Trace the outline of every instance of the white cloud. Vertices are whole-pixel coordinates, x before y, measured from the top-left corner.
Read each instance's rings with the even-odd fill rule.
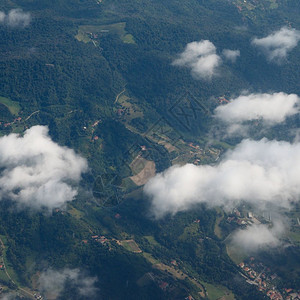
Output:
[[[268,93],[260,94],[256,94],[242,95],[237,98],[233,99],[228,103],[217,107],[214,112],[215,117],[225,122],[228,126],[227,130],[229,134],[241,134],[247,132],[247,126],[245,123],[249,121],[261,120],[265,126],[271,126],[285,121],[288,117],[299,113],[299,108],[300,98],[295,94],[288,94],[281,92],[280,93],[266,94]]]
[[[45,126],[34,126],[27,130],[23,136],[15,134],[11,134],[0,138],[0,199],[4,198],[13,200],[21,206],[31,207],[36,209],[45,208],[50,209],[63,206],[67,201],[71,201],[77,195],[77,190],[71,185],[76,184],[80,181],[82,172],[87,171],[87,164],[86,160],[78,155],[71,149],[60,146],[52,141],[48,134],[48,128]]]
[[[263,224],[256,225],[256,224],[249,226],[245,229],[240,229],[233,233],[232,240],[231,242],[233,243],[235,247],[241,248],[247,252],[253,252],[259,250],[276,247],[281,244],[280,237],[282,237],[284,233],[285,229],[282,223],[279,221],[275,222],[273,227]]]
[[[95,299],[95,296],[98,290],[95,286],[96,281],[97,283],[97,278],[88,276],[84,273],[78,269],[72,269],[64,268],[66,269],[56,271],[51,269],[49,269],[41,273],[38,283],[40,292],[46,295],[50,298],[55,298],[59,297],[64,290],[67,283],[71,285],[73,290],[85,298]]]
[[[222,52],[222,53],[226,60],[228,60],[232,62],[235,62],[236,60],[240,55],[240,50],[234,50],[224,49]]]
[[[290,201],[298,201],[300,194],[300,144],[296,143],[292,144],[287,142],[279,141],[270,141],[266,139],[255,141],[247,139],[238,144],[235,149],[227,152],[219,163],[213,166],[207,165],[196,166],[191,164],[187,164],[183,166],[174,166],[150,179],[143,189],[152,202],[152,212],[157,218],[162,217],[169,213],[174,214],[180,211],[191,209],[195,204],[202,203],[206,203],[210,206],[222,206],[225,208],[231,208],[237,205],[242,201],[247,201],[255,205],[264,205],[269,202],[282,207],[290,207]]]
[[[273,61],[278,63],[287,57],[288,52],[289,52],[296,47],[300,39],[300,31],[294,29],[290,29],[286,27],[282,27],[281,29],[263,38],[253,38],[252,44],[260,49],[264,52],[266,56],[269,61]]]
[[[4,12],[0,11],[0,23],[3,23],[5,19],[5,15],[6,16]]]
[[[18,296],[14,293],[7,293],[0,295],[0,299],[3,300],[15,300],[17,297]]]
[[[23,28],[29,26],[29,25],[31,21],[31,14],[28,12],[23,12],[23,10],[21,9],[12,9],[6,15],[4,12],[0,11],[0,23],[10,27],[21,27]]]
[[[220,57],[216,53],[216,48],[213,43],[207,40],[202,40],[198,42],[192,42],[187,45],[184,51],[180,54],[178,59],[175,60],[172,64],[175,66],[180,66],[190,68],[192,74],[195,78],[202,79],[210,79],[217,74],[217,69],[220,65],[222,61]]]

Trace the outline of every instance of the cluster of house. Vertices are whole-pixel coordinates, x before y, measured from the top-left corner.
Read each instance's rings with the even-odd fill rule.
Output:
[[[190,152],[190,154],[194,155],[196,153],[198,155],[202,155],[204,154],[204,150],[198,145],[192,144],[194,143],[189,143],[188,146],[193,149]],[[196,157],[193,163],[193,164],[197,165],[201,164],[201,159],[197,157]]]
[[[284,289],[287,296],[286,297],[287,300],[299,300],[300,298],[300,294],[299,290],[298,292],[296,292],[292,289],[285,289],[287,288]]]
[[[0,126],[2,126],[6,128],[7,127],[11,126],[16,123],[21,121],[22,119],[21,117],[17,117],[19,118],[15,118],[12,122],[3,123],[5,122],[0,122]]]
[[[102,244],[102,245],[108,242],[109,240],[104,236],[93,235],[91,238],[93,239],[91,240],[93,240]]]
[[[101,120],[96,120],[98,121],[95,121],[92,125],[93,128],[97,126],[98,126],[99,123],[101,123]]]
[[[194,162],[195,165],[199,165],[201,162],[201,158],[203,158],[203,155],[207,155],[214,159],[216,161],[218,160],[221,153],[221,152],[219,149],[213,148],[204,149],[200,147],[200,146],[193,143],[189,143],[188,146],[193,149],[190,150],[190,154],[195,154],[201,156],[196,158]]]
[[[92,237],[91,235],[91,239],[96,242],[101,243],[103,245],[109,241],[109,239],[108,239],[104,236],[93,235]],[[82,241],[83,244],[88,244],[88,240],[85,239],[83,240]]]
[[[147,272],[149,273],[145,273],[142,277],[137,280],[137,284],[142,287],[145,286],[149,285],[152,282],[156,284],[163,292],[171,291],[174,289],[174,285],[170,282],[168,282],[166,281],[166,277],[156,274],[155,274],[151,272]],[[190,295],[189,295],[183,299],[187,300],[194,300],[194,298]],[[176,261],[177,260],[172,260],[171,263],[172,265],[176,266],[178,265]]]
[[[203,151],[203,149],[201,149],[199,145],[195,145],[192,143],[187,144],[192,148],[196,149],[197,150]]]
[[[98,39],[98,34],[90,32],[88,32],[90,39]]]
[[[249,212],[247,213],[247,217],[243,217],[240,211],[236,208],[235,208],[232,213],[227,218],[227,222],[230,223],[234,223],[240,226],[245,227],[254,223],[256,224],[260,224],[261,222],[254,216],[252,212]]]
[[[97,126],[99,126],[97,125],[103,121],[101,119],[96,121],[91,125],[93,129],[94,128]],[[89,128],[87,126],[83,126],[83,130],[87,130]]]
[[[125,107],[121,105],[121,108],[117,109],[117,110],[116,112],[118,117],[121,117],[125,115],[130,115],[130,108],[126,107]]]
[[[98,126],[99,123],[102,123],[102,120],[101,119],[96,121],[91,125],[92,127],[92,134],[91,141],[96,141],[100,138],[96,135],[94,135],[95,127]],[[87,126],[83,126],[83,130],[85,131],[89,129],[88,128]]]
[[[271,299],[274,300],[281,300],[285,299],[290,300],[295,300],[300,299],[300,295],[299,291],[297,292],[290,288],[286,288],[280,289],[278,288],[276,283],[279,279],[277,275],[272,273],[270,269],[264,266],[260,261],[258,264],[252,256],[249,263],[241,262],[239,266],[244,274],[246,275],[248,279],[247,281],[249,284],[256,285],[259,291],[263,293]]]

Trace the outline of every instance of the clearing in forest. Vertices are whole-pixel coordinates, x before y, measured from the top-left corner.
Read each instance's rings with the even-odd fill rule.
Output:
[[[9,109],[10,113],[14,115],[18,115],[19,112],[21,108],[20,104],[18,102],[10,100],[9,98],[1,97],[0,98],[0,103],[4,105]]]
[[[131,44],[135,44],[135,42],[134,37],[125,30],[126,24],[126,22],[119,22],[121,23],[116,23],[105,25],[83,25],[79,26],[77,35],[75,37],[77,40],[86,43],[92,42],[100,38],[105,35],[117,35],[124,43]]]

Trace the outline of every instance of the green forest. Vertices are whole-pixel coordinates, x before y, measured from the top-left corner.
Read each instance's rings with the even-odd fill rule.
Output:
[[[215,234],[215,224],[219,215],[217,210],[203,206],[158,220],[149,215],[149,203],[143,194],[141,185],[132,179],[140,169],[134,170],[132,164],[137,155],[155,163],[156,172],[162,171],[172,165],[173,160],[180,156],[183,162],[193,162],[194,158],[189,157],[189,143],[196,143],[203,147],[213,147],[222,153],[236,144],[239,140],[229,138],[224,142],[208,141],[209,130],[215,121],[212,115],[220,97],[230,98],[243,91],[281,92],[300,94],[300,61],[299,48],[291,52],[284,65],[270,64],[258,50],[250,45],[253,37],[262,37],[283,26],[300,27],[300,8],[298,0],[252,1],[261,3],[254,8],[238,10],[241,1],[208,0],[151,0],[83,0],[2,0],[0,10],[5,12],[18,7],[31,14],[30,26],[16,29],[0,24],[0,134],[21,133],[35,125],[47,125],[52,139],[60,145],[69,147],[88,160],[89,171],[83,176],[76,199],[52,213],[27,209],[16,209],[14,203],[8,199],[0,201],[0,236],[2,243],[2,258],[11,279],[0,269],[0,283],[5,289],[17,292],[19,298],[32,299],[37,287],[36,279],[39,273],[46,269],[80,268],[92,276],[97,276],[97,299],[185,299],[190,295],[195,299],[217,299],[223,296],[229,299],[264,299],[263,295],[243,280],[236,265],[227,254],[225,241]],[[188,69],[173,67],[172,62],[189,42],[207,39],[214,43],[220,56],[223,49],[240,49],[241,55],[235,63],[225,62],[220,67],[221,75],[210,81],[195,80]],[[198,108],[197,114],[187,121],[173,113],[189,96]],[[103,192],[99,180],[115,178],[120,193],[102,201]],[[275,135],[287,140],[286,127],[298,127],[299,120],[296,116],[288,124],[268,133],[270,138]],[[67,286],[57,299],[90,299]],[[124,247],[121,241],[134,240],[138,250]],[[202,164],[216,161],[212,153],[200,158]],[[107,242],[97,242],[92,236],[105,236]],[[270,265],[275,263],[277,255],[269,257]],[[144,276],[150,272],[156,280],[150,280]],[[175,147],[175,151],[166,151],[165,145]],[[161,282],[168,282],[168,288],[160,288]],[[299,278],[290,284],[296,288],[299,283]],[[223,232],[229,230],[224,223]],[[148,150],[141,152],[141,146]]]

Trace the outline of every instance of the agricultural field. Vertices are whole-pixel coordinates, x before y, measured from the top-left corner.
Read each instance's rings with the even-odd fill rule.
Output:
[[[231,245],[229,241],[226,245],[226,250],[228,255],[231,259],[236,265],[240,263],[245,260],[248,256],[247,254],[243,253],[243,251],[239,249],[237,249],[232,243]]]
[[[139,107],[138,102],[138,101],[131,98],[126,95],[125,92],[126,91],[124,88],[123,92],[119,93],[116,98],[115,103],[116,104],[114,110],[117,115],[119,119],[127,123],[127,124],[131,122],[134,119],[138,118],[142,118],[144,117],[143,110]]]
[[[213,285],[206,283],[202,283],[206,290],[207,296],[209,300],[215,300],[219,299],[230,300],[234,300],[235,298],[234,294],[224,286]]]
[[[152,247],[159,247],[160,245],[155,239],[153,236],[144,236],[144,238],[146,238],[148,242],[149,242]]]
[[[141,186],[145,184],[151,177],[155,176],[156,170],[154,161],[150,161],[145,159],[141,157],[136,157],[130,165],[131,168],[134,175],[129,178],[138,186]]]
[[[105,25],[83,25],[79,26],[77,34],[75,37],[78,41],[86,43],[93,42],[98,44],[100,40],[100,45],[101,43],[101,37],[105,36],[106,35],[116,35],[126,44],[135,44],[135,42],[134,37],[125,30],[126,26],[126,22],[119,22],[121,23],[116,23]]]
[[[215,227],[214,228],[214,232],[217,237],[221,239],[223,238],[222,229],[219,225],[220,225],[220,223],[223,219],[224,218],[224,214],[222,210],[220,209],[216,210],[218,211],[218,215],[216,219]]]
[[[226,224],[223,212],[202,203],[190,207],[188,202],[160,218],[155,218],[151,200],[143,191],[143,187],[151,177],[176,164],[211,165],[213,169],[224,157],[226,150],[235,149],[240,138],[220,137],[224,126],[217,122],[213,112],[220,103],[216,99],[224,94],[230,101],[244,91],[251,93],[281,92],[300,95],[299,48],[288,50],[286,62],[280,65],[266,59],[265,53],[250,43],[255,37],[262,38],[284,26],[300,30],[299,15],[299,0],[188,0],[184,1],[114,0],[44,0],[40,1],[4,0],[0,7],[5,14],[16,7],[31,16],[28,26],[10,27],[0,23],[1,43],[0,67],[1,73],[0,98],[1,136],[19,132],[21,141],[24,131],[36,125],[48,126],[50,139],[60,148],[69,149],[86,160],[88,168],[74,181],[66,176],[57,179],[63,186],[70,186],[71,195],[62,207],[45,212],[51,199],[37,208],[27,200],[16,205],[23,186],[11,189],[16,199],[0,200],[0,229],[5,247],[3,257],[9,275],[18,286],[26,285],[28,289],[39,288],[34,282],[48,268],[60,273],[65,269],[81,270],[84,275],[99,279],[94,283],[100,299],[173,299],[170,289],[181,290],[177,299],[185,299],[191,293],[194,298],[225,299],[260,299],[260,294],[241,277],[236,264],[244,260],[246,255],[233,246],[225,236],[237,228],[235,224]],[[196,64],[180,66],[173,63],[191,42],[210,41],[213,55],[219,62],[214,76],[208,80],[195,76],[193,68]],[[297,255],[288,258],[282,257],[279,269],[295,287],[299,285]],[[300,244],[300,229],[296,214],[289,216],[292,224],[283,241],[296,251]],[[276,128],[265,138],[291,141],[286,133],[299,126],[299,119],[294,114],[291,122],[278,133]],[[163,291],[159,285],[138,285],[137,280],[152,271],[159,280],[169,279],[169,289]],[[226,60],[223,50],[240,50],[236,61]],[[76,290],[66,289],[60,299],[77,298]],[[33,189],[39,185],[29,168]],[[36,159],[27,158],[24,148],[24,167]],[[0,279],[7,280],[7,274],[0,269]],[[277,264],[277,252],[269,267]],[[61,174],[63,170],[59,169],[46,175]],[[2,165],[3,183],[7,179]],[[61,165],[49,163],[49,168]]]
[[[137,253],[141,253],[142,251],[134,240],[124,240],[119,243],[127,250],[131,252]]]
[[[11,114],[17,116],[19,113],[21,109],[21,107],[19,103],[11,100],[11,99],[4,97],[0,97],[0,103],[6,106],[9,110]]]

